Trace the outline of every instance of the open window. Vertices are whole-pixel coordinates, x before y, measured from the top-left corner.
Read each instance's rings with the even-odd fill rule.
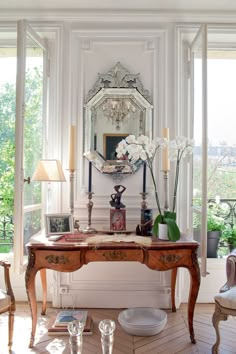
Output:
[[[43,220],[42,205],[42,186],[38,183],[30,183],[30,178],[39,159],[42,158],[47,129],[47,67],[47,44],[39,36],[28,24],[26,20],[20,20],[17,25],[17,69],[16,92],[15,155],[14,212],[14,267],[17,272],[21,272],[23,268],[25,249],[25,245],[32,236],[41,230]]]

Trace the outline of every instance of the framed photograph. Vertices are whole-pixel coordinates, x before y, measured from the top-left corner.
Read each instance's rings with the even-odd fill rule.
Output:
[[[46,214],[45,217],[45,222],[46,234],[47,236],[61,234],[69,234],[73,233],[73,216],[70,214]]]
[[[126,229],[126,210],[124,209],[110,209],[110,230],[115,231],[125,231]]]
[[[127,134],[104,134],[103,137],[103,154],[106,160],[116,160],[116,148],[118,144],[121,140],[126,138],[129,135]]]

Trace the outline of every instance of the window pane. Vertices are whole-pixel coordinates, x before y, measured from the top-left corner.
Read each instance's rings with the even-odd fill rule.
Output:
[[[16,48],[0,47],[0,152],[1,150],[0,159],[0,253],[8,252],[12,250],[14,227],[13,228],[14,180],[14,163],[15,145],[14,141],[15,133],[15,104],[16,96],[15,98],[16,80]]]
[[[195,146],[193,156],[193,221],[194,235],[194,239],[200,242],[200,237],[201,215],[200,210],[202,202],[202,61],[201,57],[202,57],[201,47],[194,52],[194,75],[193,73],[194,86],[193,90],[194,94],[194,116],[193,127]]]
[[[26,69],[25,92],[25,111],[24,134],[24,171],[25,177],[31,177],[37,164],[38,160],[42,158],[43,136],[43,118],[42,114],[43,110],[43,50],[36,45],[30,38],[27,43],[26,56]],[[28,242],[29,238],[40,230],[41,220],[41,200],[42,196],[41,189],[41,183],[32,182],[29,184],[25,183],[24,190],[24,245]],[[36,203],[40,209],[36,211],[26,212],[29,206],[35,205]]]
[[[24,245],[25,246],[29,240],[30,238],[38,232],[40,231],[41,227],[41,210],[34,210],[36,211],[31,211],[24,214]],[[26,255],[27,254],[26,249],[25,247],[24,248],[24,255]]]
[[[24,138],[24,163],[25,177],[32,176],[32,175],[39,159],[40,159],[42,155],[43,121],[42,113],[43,101],[43,52],[41,48],[35,47],[34,43],[30,41],[31,47],[27,47],[26,66],[25,98],[25,115]],[[31,183],[25,186],[24,195],[24,206],[41,203],[41,185],[37,183]]]
[[[209,140],[208,157],[208,198],[236,198],[236,143],[235,132],[233,128],[236,115],[235,93],[236,71],[236,52],[230,51],[220,51],[214,52],[212,51],[208,60],[208,85],[209,89],[208,100],[208,121],[209,127],[208,132]]]

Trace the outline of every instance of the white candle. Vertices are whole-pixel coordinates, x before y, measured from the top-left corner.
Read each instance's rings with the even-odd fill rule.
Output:
[[[69,169],[70,171],[74,171],[75,169],[75,129],[76,127],[72,125],[70,127],[70,137],[69,154]]]
[[[170,170],[170,162],[168,156],[168,147],[167,147],[163,149],[162,158],[162,170],[166,172]],[[163,128],[163,138],[166,138],[169,142],[169,128]]]

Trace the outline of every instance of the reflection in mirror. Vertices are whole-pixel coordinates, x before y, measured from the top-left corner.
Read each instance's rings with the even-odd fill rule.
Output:
[[[85,157],[89,159],[100,172],[111,174],[130,174],[136,171],[143,162],[137,162],[134,164],[127,160],[125,156],[121,161],[116,158],[116,148],[118,143],[127,136],[131,134],[138,136],[142,134],[152,136],[152,107],[147,90],[144,90],[139,78],[139,74],[132,75],[118,63],[108,73],[103,75],[99,74],[99,78],[93,89],[89,91],[87,102],[85,106],[85,144],[84,153]]]

